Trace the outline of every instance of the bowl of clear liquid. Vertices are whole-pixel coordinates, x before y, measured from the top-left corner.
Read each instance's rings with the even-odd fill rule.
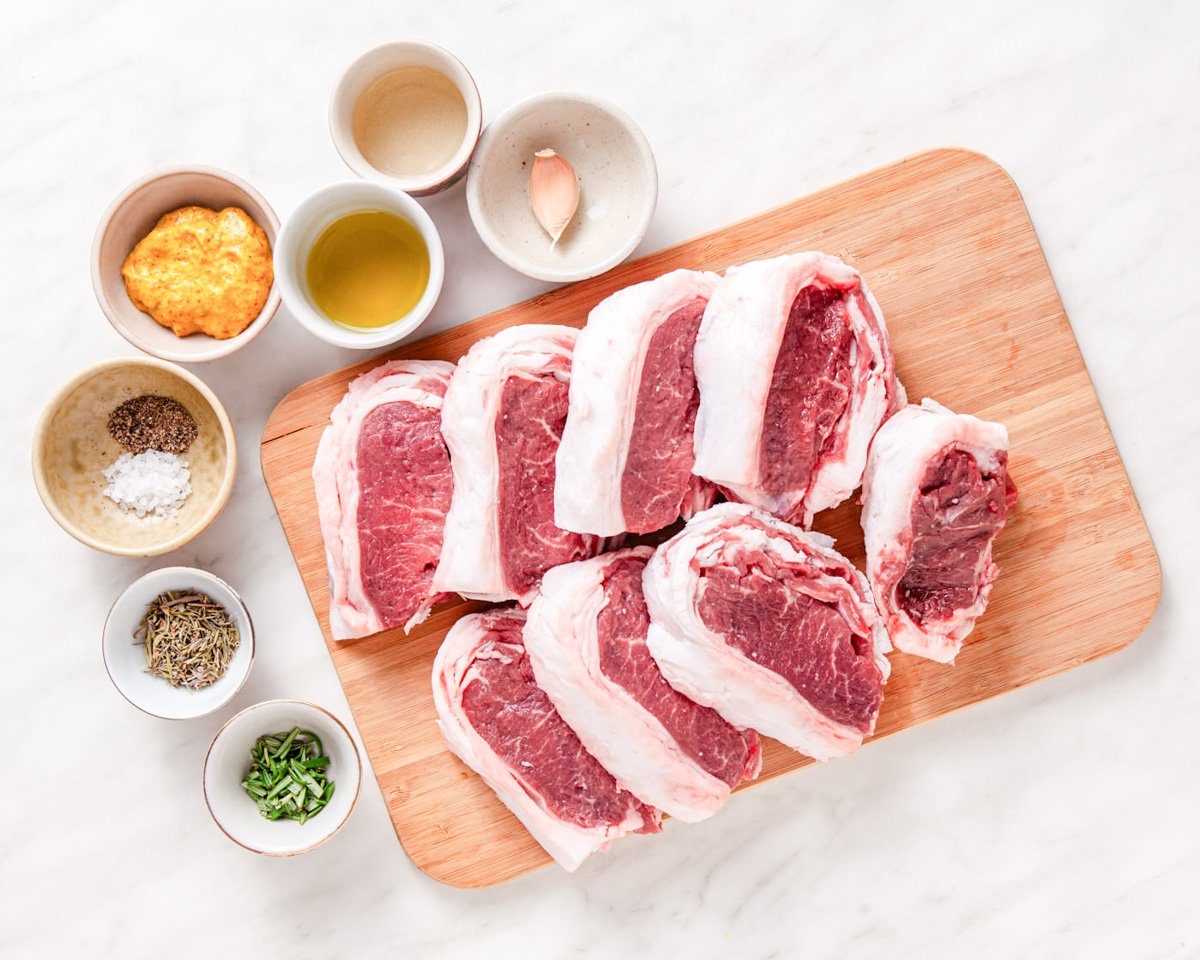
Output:
[[[330,100],[329,119],[331,136],[343,161],[359,176],[388,184],[414,196],[430,196],[451,186],[463,177],[482,130],[482,108],[478,90],[470,73],[458,59],[439,46],[424,41],[404,40],[384,44],[363,54],[345,71]]]

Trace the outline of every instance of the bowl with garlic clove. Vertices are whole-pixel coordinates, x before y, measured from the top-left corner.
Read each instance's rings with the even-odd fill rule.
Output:
[[[634,121],[621,109],[601,99],[584,95],[557,92],[538,95],[513,105],[487,127],[472,160],[466,185],[469,214],[482,240],[497,257],[517,271],[540,280],[566,283],[602,274],[627,259],[645,235],[655,209],[658,187],[656,166],[649,143]]]

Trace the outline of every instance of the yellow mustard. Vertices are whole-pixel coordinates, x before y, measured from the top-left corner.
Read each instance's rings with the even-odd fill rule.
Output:
[[[131,303],[181,338],[200,331],[219,340],[235,337],[253,322],[265,306],[273,281],[272,252],[264,230],[243,210],[232,206],[218,211],[198,206],[186,206],[165,214],[126,258],[121,271]]]

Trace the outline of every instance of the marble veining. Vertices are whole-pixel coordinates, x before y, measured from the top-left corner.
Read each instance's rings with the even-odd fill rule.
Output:
[[[0,357],[0,484],[7,497],[0,582],[7,617],[0,700],[5,733],[0,842],[0,933],[4,956],[231,956],[286,957],[1053,957],[1174,958],[1200,955],[1200,773],[1193,731],[1200,719],[1200,593],[1187,585],[1196,534],[1200,271],[1200,7],[1190,3],[1016,3],[971,8],[945,0],[888,4],[618,2],[596,5],[484,0],[471,6],[430,3],[167,4],[73,0],[8,8],[0,38],[0,282],[5,310]],[[1120,654],[870,746],[856,757],[775,781],[736,798],[716,819],[621,843],[570,877],[548,870],[484,892],[449,889],[424,878],[403,855],[369,772],[355,813],[340,836],[308,856],[278,860],[249,855],[226,840],[207,817],[199,785],[204,752],[217,727],[236,709],[272,696],[305,697],[350,717],[260,476],[256,445],[271,407],[294,385],[359,357],[312,339],[282,309],[269,330],[234,357],[193,368],[222,397],[236,426],[241,455],[233,501],[205,535],[171,556],[140,562],[91,553],[60,531],[36,502],[27,457],[42,400],[86,363],[135,352],[108,327],[93,298],[87,269],[93,229],[113,194],[147,170],[173,162],[210,162],[238,172],[261,190],[283,218],[318,185],[349,177],[326,132],[327,99],[341,70],[370,45],[404,35],[444,43],[476,74],[487,120],[517,99],[548,88],[575,89],[613,99],[637,119],[655,150],[662,184],[658,210],[640,250],[654,250],[922,149],[949,144],[976,148],[1006,166],[1022,190],[1164,564],[1163,602],[1146,635]],[[174,724],[138,714],[110,687],[100,660],[100,627],[111,600],[142,571],[171,563],[202,565],[241,591],[258,627],[258,658],[247,685],[226,712]],[[503,267],[473,234],[461,187],[424,202],[446,241],[448,280],[426,331],[444,328],[548,289]]]

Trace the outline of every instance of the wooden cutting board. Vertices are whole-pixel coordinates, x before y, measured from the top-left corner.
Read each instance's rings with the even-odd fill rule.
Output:
[[[1005,422],[1011,437],[1010,470],[1020,490],[1020,502],[994,547],[1002,571],[987,612],[952,668],[895,653],[876,738],[1114,652],[1140,635],[1156,607],[1161,587],[1157,557],[1019,192],[1005,171],[980,154],[943,148],[920,154],[755,217],[394,351],[388,356],[456,360],[478,339],[518,322],[583,324],[592,305],[621,287],[682,267],[716,270],[747,260],[810,249],[834,253],[860,269],[878,299],[890,328],[899,373],[913,401],[929,395],[959,411]],[[458,617],[483,605],[461,602],[445,605],[407,638],[397,629],[366,640],[334,643],[329,635],[327,579],[310,470],[319,436],[350,379],[381,361],[377,358],[306,382],[283,399],[266,425],[261,448],[262,469],[398,834],[410,858],[431,877],[457,886],[482,887],[522,875],[550,860],[482,782],[446,750],[434,722],[430,683],[431,663],[442,636]],[[841,550],[861,567],[864,554],[855,503],[818,516],[816,527],[836,537]],[[761,783],[811,762],[768,740]],[[870,763],[870,750],[860,757],[835,762]]]

